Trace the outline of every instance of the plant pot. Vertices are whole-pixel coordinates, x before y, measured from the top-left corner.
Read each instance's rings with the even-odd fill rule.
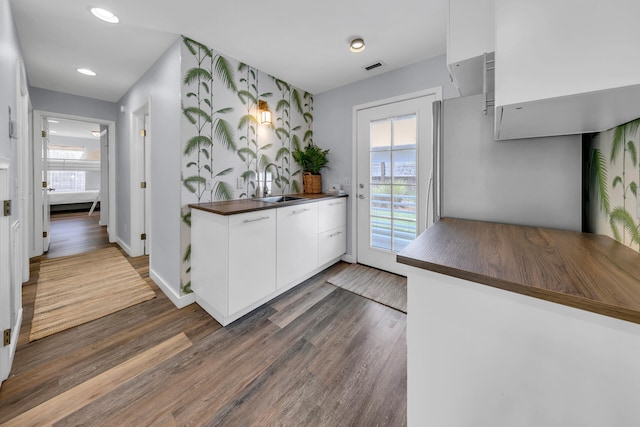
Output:
[[[305,172],[303,175],[304,193],[310,193],[315,194],[322,193],[322,175],[318,174],[319,175],[314,175],[309,172]]]

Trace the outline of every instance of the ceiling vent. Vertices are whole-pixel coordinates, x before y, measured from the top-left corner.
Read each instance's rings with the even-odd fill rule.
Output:
[[[385,65],[382,61],[377,61],[379,62],[376,62],[367,66],[363,67],[365,71],[370,71],[381,67]]]

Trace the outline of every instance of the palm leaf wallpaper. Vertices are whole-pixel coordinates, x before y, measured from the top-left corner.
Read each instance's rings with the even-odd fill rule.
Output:
[[[273,195],[299,192],[301,187],[299,183],[300,170],[290,153],[303,142],[311,141],[313,133],[313,99],[312,95],[246,64],[224,56],[198,41],[183,36],[182,51],[182,85],[181,96],[183,117],[182,124],[182,167],[181,252],[182,256],[181,289],[183,293],[190,293],[190,236],[191,216],[188,204],[254,197],[263,183],[264,166],[271,162],[277,163],[279,179],[275,176],[270,184]],[[272,114],[272,124],[259,124],[258,101],[265,101]]]
[[[640,165],[638,157],[638,149],[640,145],[640,118],[595,135],[590,149],[589,176],[590,200],[594,202],[589,205],[589,225],[590,231],[600,234],[605,234],[634,249],[640,251],[640,224],[638,204],[639,200],[638,187],[640,180]]]

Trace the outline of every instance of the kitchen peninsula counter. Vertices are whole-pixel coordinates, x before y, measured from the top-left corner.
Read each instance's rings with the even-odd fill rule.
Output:
[[[398,255],[398,262],[416,267],[553,302],[633,322],[640,323],[640,254],[606,236],[578,232],[449,218],[444,218],[431,227]]]
[[[640,426],[640,407],[637,403],[640,387],[640,254],[608,237],[584,233],[448,218],[436,223],[399,253],[398,261],[408,265],[407,354],[408,425],[503,427],[572,426]]]

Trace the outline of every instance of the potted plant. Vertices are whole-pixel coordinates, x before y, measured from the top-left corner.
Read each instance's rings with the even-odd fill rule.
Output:
[[[329,149],[323,150],[315,144],[309,144],[303,149],[297,148],[293,151],[292,155],[295,161],[302,167],[303,172],[304,193],[322,193],[322,178],[320,171],[322,168],[327,167],[328,161],[327,156]]]

